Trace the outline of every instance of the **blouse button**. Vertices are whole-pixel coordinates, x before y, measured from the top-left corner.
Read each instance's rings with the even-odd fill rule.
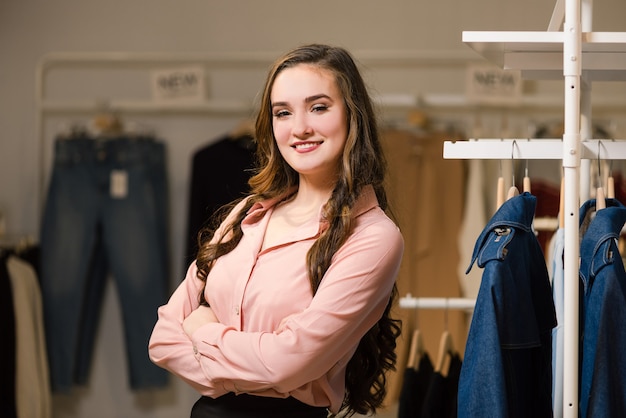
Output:
[[[239,316],[239,308],[237,305],[234,309],[235,315]]]

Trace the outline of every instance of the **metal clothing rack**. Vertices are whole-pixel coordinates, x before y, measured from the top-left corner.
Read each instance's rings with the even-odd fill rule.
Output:
[[[54,98],[50,91],[53,78],[58,72],[68,70],[109,71],[122,69],[147,70],[186,65],[201,65],[208,71],[230,69],[257,69],[263,73],[278,54],[274,52],[254,51],[250,52],[216,53],[161,53],[139,52],[54,52],[44,55],[38,63],[35,76],[36,134],[39,144],[39,195],[43,196],[45,177],[46,150],[44,124],[49,115],[94,114],[102,110],[103,100],[107,108],[120,114],[167,115],[249,116],[254,109],[253,99],[242,99],[208,98],[200,102],[187,103],[167,102],[155,102],[149,99],[137,99],[101,97],[90,99],[74,100]],[[367,50],[354,52],[355,58],[369,70],[373,68],[453,68],[464,69],[469,63],[483,61],[470,51],[418,51],[396,50],[384,51]],[[430,93],[422,94],[382,94],[376,101],[387,109],[424,109],[430,112],[464,112],[469,115],[475,112],[476,106],[462,94],[442,94]],[[542,95],[541,97],[524,97],[511,110],[518,114],[531,114],[536,111],[559,110],[563,101],[558,97]],[[620,111],[626,107],[621,101],[608,100],[599,104],[607,111]],[[490,109],[499,112],[503,109]]]
[[[190,103],[170,102],[156,102],[150,99],[106,98],[99,97],[91,99],[74,100],[54,98],[50,91],[53,78],[59,71],[74,70],[101,71],[126,70],[146,70],[175,67],[187,65],[201,65],[210,76],[212,71],[228,69],[245,70],[257,70],[263,74],[278,54],[273,52],[249,52],[223,53],[180,53],[116,52],[55,52],[44,55],[37,64],[35,85],[36,123],[36,133],[39,144],[39,198],[43,200],[45,179],[46,149],[44,126],[47,117],[51,115],[95,114],[102,111],[103,99],[107,108],[119,114],[162,115],[183,115],[236,116],[249,117],[254,111],[253,98],[240,99],[208,98]],[[430,52],[410,51],[362,51],[354,54],[361,63],[369,67],[407,68],[440,66],[461,68],[469,61],[476,60],[475,55],[456,51],[434,51]],[[442,107],[458,101],[446,97],[435,97],[431,99],[408,94],[380,98],[382,104],[391,108],[401,108],[416,107],[419,103],[434,107]]]
[[[591,138],[591,85],[593,80],[610,81],[626,81],[626,33],[591,32],[592,0],[558,0],[547,32],[463,32],[463,41],[482,56],[503,68],[521,70],[523,77],[535,79],[564,79],[564,132],[562,140],[482,140],[447,142],[444,146],[444,158],[487,159],[562,159],[564,182],[564,279],[564,345],[563,364],[564,376],[563,411],[566,418],[578,417],[579,286],[578,281],[579,249],[579,209],[581,201],[588,199],[589,188],[584,179],[588,177],[589,159],[626,159],[626,147],[623,140],[598,141]],[[564,30],[556,31],[562,22]]]
[[[457,309],[470,311],[474,309],[476,300],[471,298],[457,298],[435,297],[414,297],[409,294],[399,299],[399,307],[406,309]]]

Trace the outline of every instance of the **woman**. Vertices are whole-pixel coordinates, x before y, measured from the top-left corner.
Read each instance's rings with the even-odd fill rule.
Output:
[[[396,225],[385,214],[387,203],[383,183],[385,169],[373,109],[363,81],[351,56],[344,49],[320,45],[309,45],[295,49],[278,60],[268,75],[256,123],[257,150],[260,167],[250,181],[252,194],[235,204],[215,232],[200,231],[198,257],[167,304],[162,306],[149,345],[150,359],[189,383],[203,395],[193,407],[191,417],[322,417],[342,411],[349,415],[373,412],[382,405],[385,394],[385,372],[396,367],[395,342],[400,332],[399,321],[392,319],[390,311],[396,296],[395,280],[403,252],[403,239]]]

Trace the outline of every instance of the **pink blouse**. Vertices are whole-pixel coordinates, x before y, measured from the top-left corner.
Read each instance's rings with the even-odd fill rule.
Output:
[[[261,251],[263,237],[276,200],[255,204],[242,222],[243,236],[237,247],[216,262],[207,279],[205,296],[220,322],[203,325],[189,339],[182,327],[183,319],[198,306],[198,295],[203,283],[197,277],[195,262],[190,266],[184,280],[175,291],[166,305],[159,308],[157,321],[149,343],[149,354],[152,361],[180,377],[205,396],[216,397],[231,392],[276,397],[292,396],[307,404],[327,407],[333,412],[337,412],[343,400],[345,391],[345,369],[361,338],[380,318],[387,304],[400,264],[404,246],[400,231],[379,207],[373,188],[367,187],[355,205],[354,232],[336,253],[313,298],[306,267],[306,254],[321,230],[327,226],[324,221],[312,221],[302,226],[281,244]]]

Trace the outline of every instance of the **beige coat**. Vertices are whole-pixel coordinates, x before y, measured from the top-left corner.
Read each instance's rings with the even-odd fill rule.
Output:
[[[398,281],[400,297],[410,294],[415,297],[461,297],[461,290],[457,269],[459,264],[458,237],[463,214],[464,188],[464,161],[443,159],[443,140],[455,139],[446,134],[440,133],[417,134],[402,130],[383,130],[382,141],[389,167],[388,186],[390,206],[403,234],[405,241],[405,250]],[[403,319],[403,335],[398,345],[398,370],[389,379],[389,393],[387,405],[397,401],[401,387],[403,370],[406,366],[412,331],[419,328],[423,337],[424,347],[433,362],[437,362],[439,344],[442,333],[446,328],[453,336],[454,346],[462,356],[467,334],[467,314],[457,310],[422,309],[416,310],[398,308],[397,315]]]

